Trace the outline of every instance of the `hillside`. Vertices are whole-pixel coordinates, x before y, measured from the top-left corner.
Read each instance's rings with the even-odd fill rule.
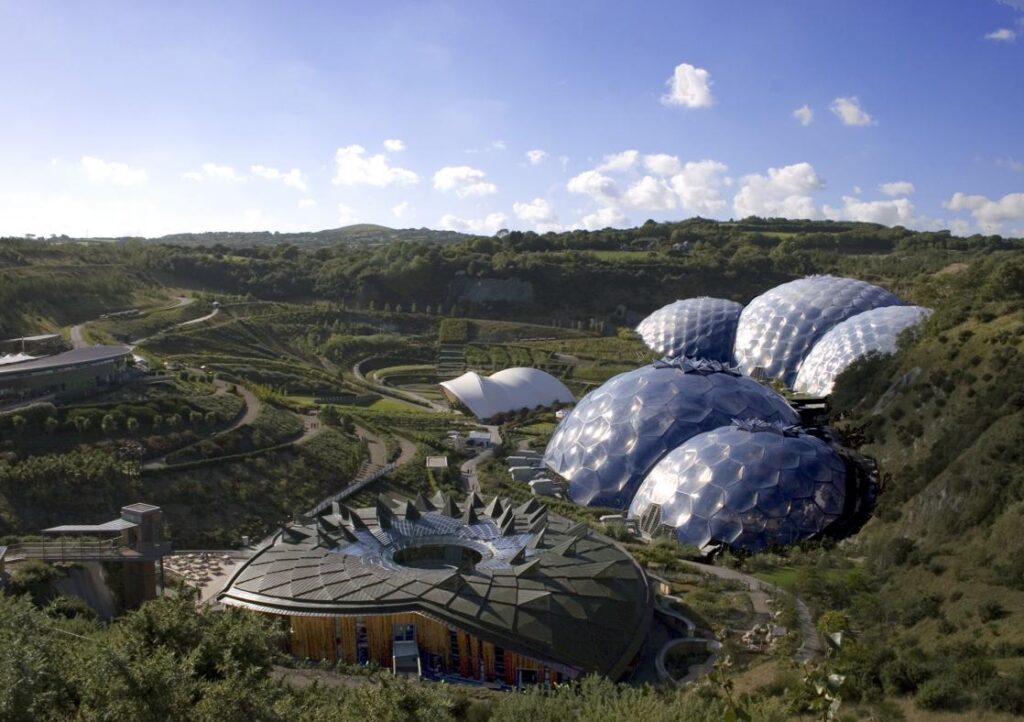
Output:
[[[231,249],[131,242],[119,245],[0,240],[0,329],[57,328],[98,309],[176,288],[279,303],[238,304],[209,326],[171,332],[148,345],[151,352],[289,394],[296,400],[316,391],[331,363],[343,372],[359,359],[379,353],[408,373],[433,363],[437,324],[452,316],[473,319],[467,358],[483,366],[543,357],[551,350],[575,350],[575,340],[562,338],[546,347],[544,323],[552,336],[579,336],[601,382],[612,367],[601,355],[632,364],[627,329],[635,319],[676,298],[707,294],[745,301],[779,283],[813,273],[836,273],[875,282],[935,312],[917,332],[905,335],[898,354],[859,361],[838,379],[831,409],[834,422],[862,452],[878,460],[883,482],[875,515],[858,534],[839,543],[818,542],[790,550],[721,560],[793,590],[808,603],[821,631],[843,633],[842,649],[828,661],[828,670],[844,675],[843,700],[874,719],[898,719],[894,707],[924,716],[943,709],[964,720],[1002,713],[1024,714],[1024,301],[1024,242],[993,236],[960,237],[864,224],[748,219],[736,224],[696,220],[631,229],[551,234],[512,233],[506,238],[466,238],[446,245],[399,241],[376,247],[328,246],[309,251],[292,244]],[[810,710],[796,672],[782,667],[766,679],[765,665],[741,664],[730,674],[759,719],[790,719],[792,710]],[[269,451],[242,486],[229,481],[241,472],[230,467],[204,476],[211,500],[244,499],[292,466],[292,459]],[[385,404],[353,413],[416,438],[434,444],[449,421],[428,425],[421,412]],[[211,520],[203,538],[228,539],[271,522],[278,506],[250,504],[244,519]],[[518,299],[473,301],[459,294],[466,280],[517,280],[533,294]],[[704,700],[702,710],[712,719],[722,694],[705,690],[678,697],[677,704]],[[316,498],[297,478],[285,490],[296,499]],[[10,505],[11,529],[28,529],[16,506]],[[612,703],[633,693],[604,690],[598,692]],[[67,428],[67,443],[92,438]],[[523,701],[546,713],[548,702]],[[173,487],[162,503],[174,509]],[[531,433],[551,433],[541,423]]]
[[[453,231],[432,230],[427,228],[411,229],[396,229],[373,224],[356,224],[338,228],[311,232],[277,232],[265,231],[243,232],[213,232],[172,234],[143,240],[147,242],[191,246],[222,246],[228,248],[290,244],[305,248],[317,248],[339,244],[357,246],[374,246],[396,241],[431,243],[454,243],[469,236]],[[116,241],[141,240],[120,238],[108,240]]]

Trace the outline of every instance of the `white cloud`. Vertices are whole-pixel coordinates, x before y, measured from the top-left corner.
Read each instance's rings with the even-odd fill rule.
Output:
[[[687,63],[683,63],[676,66],[673,75],[666,83],[669,88],[668,92],[661,97],[661,102],[666,105],[694,108],[710,107],[715,102],[710,87],[711,83],[709,72],[705,69],[696,67]]]
[[[985,39],[998,42],[1006,42],[1011,43],[1015,41],[1017,34],[1014,30],[1006,28],[1001,28],[984,35]]]
[[[352,224],[356,217],[356,211],[352,208],[343,203],[339,203],[337,207],[339,225],[343,226]]]
[[[883,194],[891,197],[904,196],[912,194],[916,191],[914,184],[908,181],[896,181],[880,184],[879,189]]]
[[[806,104],[793,111],[792,115],[804,126],[807,126],[811,124],[814,118],[814,111]]]
[[[407,213],[410,207],[409,201],[403,201],[399,203],[392,207],[392,214],[398,219],[402,219]]]
[[[517,202],[513,204],[513,211],[517,218],[534,226],[535,230],[541,233],[563,230],[563,226],[558,222],[558,218],[549,202],[542,198],[536,198],[531,202]]]
[[[387,139],[383,141],[383,145],[386,150],[390,152],[400,152],[404,150],[406,146],[402,140],[398,139]]]
[[[644,167],[649,171],[657,175],[668,176],[678,173],[682,170],[682,164],[677,156],[662,153],[660,154],[645,155],[643,159]]]
[[[969,210],[980,228],[987,233],[1000,233],[1003,222],[1024,219],[1024,193],[1016,193],[1008,194],[997,200],[992,200],[982,195],[967,195],[958,191],[947,201],[943,204],[945,208],[955,211]]]
[[[267,167],[260,165],[254,165],[249,168],[252,174],[265,179],[272,180],[280,180],[287,186],[305,192],[308,190],[306,179],[299,169],[294,168],[287,172],[283,172],[275,168]]]
[[[299,208],[307,209],[314,208],[318,206],[317,200],[310,198],[304,198],[298,202]]]
[[[999,158],[995,161],[997,166],[1004,167],[1015,172],[1020,172],[1024,171],[1024,162],[1022,162],[1010,157]]]
[[[741,186],[734,198],[733,205],[736,213],[740,218],[752,215],[765,217],[816,218],[821,216],[808,193],[822,189],[824,185],[812,165],[806,162],[802,162],[780,168],[769,168],[767,176],[756,174],[745,176],[741,179]]]
[[[721,196],[721,188],[732,181],[722,175],[728,170],[725,164],[714,160],[706,159],[699,161],[689,161],[671,179],[671,185],[685,210],[698,215],[714,215],[725,209],[727,203]]]
[[[225,165],[220,165],[213,163],[204,163],[199,170],[187,171],[181,175],[185,179],[195,181],[201,181],[210,180],[240,182],[246,179],[232,167]]]
[[[442,192],[454,191],[456,195],[460,198],[493,194],[498,190],[495,184],[487,180],[485,171],[467,166],[446,166],[437,171],[433,177],[433,187]]]
[[[873,201],[864,201],[858,198],[850,196],[843,196],[843,207],[837,208],[825,205],[823,211],[825,216],[833,220],[846,220],[881,224],[889,226],[901,225],[907,226],[920,219],[915,218],[913,205],[907,198]]]
[[[645,210],[668,210],[676,207],[676,198],[673,191],[664,180],[658,179],[648,175],[639,180],[627,189],[622,198],[623,203],[626,207]]]
[[[440,218],[439,225],[441,229],[480,235],[492,235],[508,225],[508,217],[502,212],[488,214],[484,219],[464,219],[448,213]]]
[[[572,193],[588,195],[598,200],[608,200],[618,198],[619,192],[613,179],[595,170],[587,170],[570,179],[567,184],[567,190]]]
[[[876,121],[865,111],[861,108],[859,99],[855,96],[848,97],[837,97],[833,102],[830,108],[835,115],[840,118],[844,125],[853,126],[864,126],[876,124]]]
[[[548,153],[546,151],[539,149],[532,150],[528,150],[525,155],[531,165],[537,165],[543,162],[548,157]]]
[[[133,185],[145,182],[149,176],[144,169],[131,167],[123,163],[103,160],[92,156],[85,156],[80,159],[81,166],[88,178],[92,181],[108,183],[123,186]]]
[[[501,140],[496,140],[491,142],[490,149],[493,150],[503,151],[507,150],[507,145],[505,141]]]
[[[859,195],[863,192],[862,191],[861,187],[858,185],[854,185],[852,190],[855,195]]]
[[[582,226],[587,230],[599,230],[607,227],[622,226],[629,221],[619,209],[612,207],[606,207],[600,209],[593,213],[585,216],[581,220]]]
[[[619,153],[611,154],[605,156],[603,162],[595,169],[601,172],[626,170],[632,167],[640,156],[638,150],[627,150]]]
[[[408,185],[417,183],[420,179],[415,172],[403,168],[390,166],[386,157],[382,154],[366,156],[366,149],[358,144],[339,148],[336,152],[336,174],[333,180],[334,185],[366,185],[378,187],[385,187],[393,184]]]

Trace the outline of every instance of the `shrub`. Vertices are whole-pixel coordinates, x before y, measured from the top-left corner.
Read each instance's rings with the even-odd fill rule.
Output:
[[[979,700],[983,706],[995,711],[1018,715],[1024,715],[1024,674],[1019,672],[1014,676],[995,676],[982,687],[979,694]]]
[[[910,694],[916,692],[922,683],[926,682],[931,677],[931,673],[926,664],[919,658],[898,657],[887,662],[882,666],[880,674],[884,689],[891,694]]]
[[[958,711],[964,709],[968,704],[969,700],[959,685],[949,678],[936,678],[928,681],[921,685],[915,696],[915,702],[920,708],[933,711],[937,710]]]

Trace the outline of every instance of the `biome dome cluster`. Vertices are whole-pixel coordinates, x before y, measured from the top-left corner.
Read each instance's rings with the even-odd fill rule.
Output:
[[[755,378],[818,396],[830,393],[837,375],[854,361],[871,352],[893,353],[899,333],[926,318],[929,310],[907,304],[889,291],[857,279],[820,275],[788,282],[761,294],[744,307],[730,300],[701,297],[676,301],[652,313],[637,326],[637,332],[651,349],[666,356],[660,361],[616,376],[585,396],[556,429],[545,450],[544,464],[566,481],[568,497],[577,504],[625,509],[649,532],[668,526],[680,540],[702,547],[715,542],[749,550],[783,545],[821,533],[842,517],[848,489],[863,493],[865,485],[850,480],[834,434],[824,434],[828,442],[799,427],[800,417],[781,394]],[[845,508],[863,508],[859,501]]]

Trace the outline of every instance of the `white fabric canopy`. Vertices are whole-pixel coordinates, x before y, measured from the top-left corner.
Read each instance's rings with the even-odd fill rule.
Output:
[[[547,406],[557,403],[572,403],[576,400],[563,383],[546,372],[533,368],[517,367],[500,371],[489,377],[484,377],[472,371],[440,384],[447,392],[456,398],[480,419],[487,419],[499,414],[525,408],[531,409],[540,406]]]

